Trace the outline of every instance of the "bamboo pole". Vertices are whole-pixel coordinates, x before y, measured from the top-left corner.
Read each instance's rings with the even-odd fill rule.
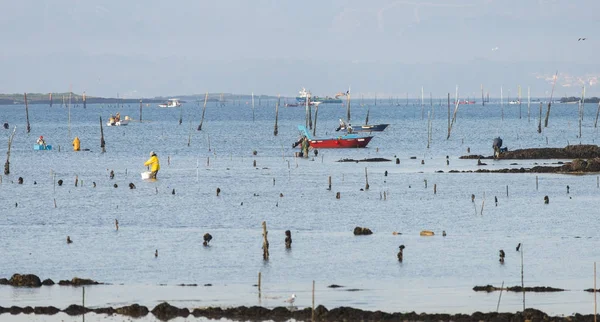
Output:
[[[450,134],[450,121],[451,123],[450,114],[450,93],[448,93],[447,98],[447,112],[448,134],[448,138]]]
[[[252,91],[252,117],[254,123],[255,120],[255,110],[254,95]]]
[[[143,104],[141,98],[139,102],[140,103],[139,108],[139,118],[141,124],[142,121],[142,106]]]
[[[10,173],[10,160],[9,162],[11,149],[13,139],[15,135],[16,131],[16,125],[13,130],[13,131],[9,137],[8,142],[7,156],[6,161],[4,167],[4,173],[5,175],[9,175]]]
[[[600,112],[600,100],[598,103],[598,107],[595,120],[594,127],[597,128],[598,120]]]
[[[317,118],[318,114],[318,108],[320,104],[316,104],[315,110],[314,121],[313,132],[313,136],[316,136]]]
[[[258,289],[259,299],[261,296],[261,272],[259,272],[258,275]]]
[[[501,286],[499,298],[497,306],[497,312],[496,310],[497,314],[499,310],[499,307],[501,299],[504,283],[504,281],[502,281],[502,285]]]
[[[528,85],[528,105],[527,103],[528,122],[530,122],[530,102],[531,104],[530,95],[530,88]]]
[[[347,122],[350,123],[351,121],[350,103],[350,86],[349,89],[347,93]],[[376,99],[375,101],[375,106],[376,104]]]
[[[545,123],[544,127],[548,127],[548,123],[550,112],[553,95],[554,89],[556,84],[558,71],[557,71],[554,77],[552,89],[549,102],[548,101],[547,111],[545,119]]]
[[[365,178],[366,182],[365,186],[365,190],[368,190],[369,189],[368,176],[367,169],[365,166]]]
[[[266,221],[264,221],[262,222],[263,232],[263,247],[262,245],[263,251],[263,258],[264,260],[268,260],[269,258],[269,245],[267,237],[268,232],[267,230]]]
[[[368,107],[365,121],[365,125],[367,125],[369,121],[369,117],[370,107],[369,109]]]
[[[51,108],[53,104],[52,93],[49,93],[49,105]]]
[[[29,115],[28,110],[28,104],[27,97],[26,93],[24,93],[24,97],[26,113],[26,118],[27,128],[26,126],[27,133],[30,133],[31,128],[30,127]]]
[[[315,321],[315,282],[313,279],[312,288],[312,320],[310,321]]]
[[[102,118],[100,115],[100,123],[101,139],[100,146],[102,150],[102,153],[106,152],[105,147],[105,142],[103,132],[103,125]]]
[[[84,90],[82,98],[83,102],[83,108],[85,109],[87,107],[86,102],[86,94]]]
[[[201,117],[201,121],[197,129],[199,131],[203,130],[202,129],[202,126],[203,124],[206,107],[207,106],[208,92],[206,92],[205,97],[203,109]],[[253,111],[253,121],[254,119],[254,109]]]
[[[484,92],[483,88],[483,84],[481,84],[481,92],[482,102],[482,106],[485,106]]]
[[[520,250],[521,256],[521,284],[523,292],[523,312],[525,309],[525,298],[524,279],[524,266],[523,259],[524,247],[524,243],[522,243],[521,246],[521,252]]]
[[[539,118],[538,129],[538,133],[542,133],[541,118],[542,120],[542,110],[543,106],[542,102],[540,102],[539,109],[539,116],[538,120]]]
[[[183,107],[185,105],[181,104],[180,107],[180,114],[178,124],[181,125],[182,123]]]
[[[598,321],[597,320],[597,308],[596,291],[596,262],[594,262],[594,322]]]
[[[280,96],[278,93],[278,98],[276,103],[275,116],[274,134],[274,136],[277,136],[278,134],[278,113],[280,102]],[[316,123],[316,115],[315,117],[315,125]]]

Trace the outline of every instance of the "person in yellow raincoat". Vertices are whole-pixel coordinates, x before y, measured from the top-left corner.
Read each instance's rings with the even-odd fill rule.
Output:
[[[150,177],[152,179],[156,179],[157,173],[160,169],[160,166],[158,158],[155,152],[153,151],[151,152],[150,153],[150,159],[149,159],[143,164],[146,166],[150,167],[151,174]]]
[[[74,151],[80,151],[80,139],[77,137],[76,136],[72,143]]]

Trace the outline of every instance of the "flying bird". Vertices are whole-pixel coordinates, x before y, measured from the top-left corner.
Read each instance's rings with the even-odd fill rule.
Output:
[[[585,38],[579,38],[578,41],[583,41],[581,40],[585,41],[587,39]]]
[[[285,302],[290,303],[290,305],[291,305],[295,302],[296,296],[295,294],[292,294],[290,298],[284,301]]]
[[[491,49],[493,50],[491,51],[496,51],[500,48],[497,47],[495,47]]]

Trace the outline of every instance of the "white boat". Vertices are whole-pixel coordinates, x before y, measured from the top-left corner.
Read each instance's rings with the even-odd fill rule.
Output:
[[[509,100],[509,105],[517,105],[521,103],[520,100],[511,100],[510,102]]]
[[[181,104],[180,100],[176,98],[171,98],[173,99],[169,99],[167,102],[159,104],[158,106],[161,107],[177,107],[181,106]]]

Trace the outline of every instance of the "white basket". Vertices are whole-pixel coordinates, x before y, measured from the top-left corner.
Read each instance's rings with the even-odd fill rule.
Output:
[[[148,179],[152,178],[151,177],[151,172],[149,171],[145,171],[147,172],[143,172],[142,171],[141,176],[143,180]]]

